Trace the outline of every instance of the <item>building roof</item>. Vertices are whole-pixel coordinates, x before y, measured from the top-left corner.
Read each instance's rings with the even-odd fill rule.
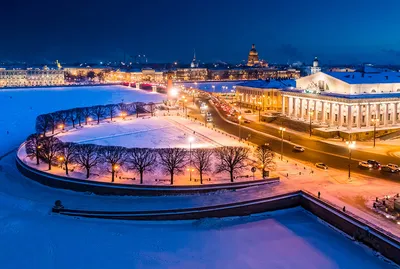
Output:
[[[400,92],[383,93],[367,94],[344,94],[338,93],[320,92],[319,94],[315,93],[305,93],[304,89],[289,87],[287,88],[282,89],[283,92],[287,92],[300,93],[308,94],[311,96],[321,96],[332,97],[348,99],[370,99],[389,98],[400,98]]]
[[[237,86],[249,87],[256,88],[275,89],[283,89],[289,87],[293,87],[297,86],[295,80],[287,79],[289,80],[253,80],[247,81],[243,83],[238,84]]]
[[[335,78],[343,81],[349,84],[370,84],[393,83],[400,83],[400,73],[398,72],[383,72],[375,73],[353,72],[350,73],[346,72],[327,72],[324,74],[326,74]]]

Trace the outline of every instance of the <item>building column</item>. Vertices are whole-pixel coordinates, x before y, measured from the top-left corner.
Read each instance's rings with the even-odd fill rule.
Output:
[[[352,105],[347,105],[348,110],[347,117],[347,129],[350,130],[352,129],[353,124],[353,120]]]
[[[323,123],[324,125],[326,117],[325,107],[325,103],[323,100],[321,103],[321,117],[322,115],[321,119],[321,123]]]
[[[383,118],[384,122],[384,127],[387,127],[388,123],[389,106],[389,105],[387,102],[384,106],[384,112],[383,116],[384,120]]]
[[[392,125],[395,125],[397,121],[397,105],[398,104],[394,103],[392,105]]]
[[[366,111],[365,115],[366,123],[366,127],[370,127],[371,113],[370,105],[371,106],[369,103],[366,106]]]
[[[338,127],[342,127],[343,123],[342,107],[342,104],[338,104]]]
[[[286,114],[285,113],[285,97],[286,96],[282,95],[282,113],[285,117]]]
[[[304,104],[302,103],[304,102],[302,98],[300,98],[300,114],[299,119],[303,119],[304,110],[303,107]]]
[[[298,116],[298,98],[293,98],[294,108],[294,115],[293,115],[296,120]]]
[[[360,129],[362,125],[362,105],[359,104],[357,107],[357,128],[359,128]]]
[[[313,119],[315,123],[318,119],[318,115],[317,106],[317,100],[314,100],[314,119]]]
[[[293,109],[293,97],[288,97],[288,116],[291,117],[292,117]]]
[[[309,120],[308,119],[310,116],[310,100],[308,99],[306,99],[307,105],[307,112],[305,116],[305,120]]]
[[[375,119],[378,119],[379,121],[380,122],[380,111],[381,113],[380,108],[380,104],[375,104]],[[379,122],[379,126],[380,124]]]
[[[331,102],[328,104],[330,105],[329,112],[329,125],[332,126],[333,126],[334,120],[333,103]]]

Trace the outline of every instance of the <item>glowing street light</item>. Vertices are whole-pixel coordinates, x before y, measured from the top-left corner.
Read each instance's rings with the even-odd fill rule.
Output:
[[[127,113],[125,112],[121,112],[120,115],[124,120],[127,115]]]
[[[312,135],[312,117],[314,113],[313,111],[310,111],[309,114],[310,119],[308,120],[310,120],[309,125],[309,134],[311,138]]]
[[[260,115],[261,108],[261,104],[263,103],[259,102],[258,103],[259,107],[258,105],[259,117],[259,122],[261,122],[261,113]]]
[[[281,133],[281,160],[283,160],[283,139],[284,131],[286,131],[286,128],[282,127],[279,128],[279,129]]]
[[[347,146],[349,150],[349,155],[348,172],[348,179],[352,178],[351,177],[351,158],[352,148],[353,150],[356,146],[356,142],[354,141],[346,141]]]
[[[172,88],[169,93],[171,97],[175,97],[173,98],[177,97],[179,92],[178,91],[176,88]]]
[[[60,124],[59,123],[58,128],[64,130],[64,124]]]

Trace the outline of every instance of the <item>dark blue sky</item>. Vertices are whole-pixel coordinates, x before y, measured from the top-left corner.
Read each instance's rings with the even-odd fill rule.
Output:
[[[1,3],[0,17],[2,22],[0,44],[0,60],[54,61],[56,59],[63,61],[102,61],[123,59],[123,50],[129,55],[146,54],[150,62],[190,61],[195,47],[199,61],[219,61],[238,62],[245,59],[252,43],[255,43],[261,58],[271,62],[283,63],[297,61],[311,62],[314,56],[319,56],[321,63],[355,63],[359,62],[400,63],[400,22],[398,14],[400,7],[400,0],[346,0],[325,1],[321,0],[254,0],[250,1],[236,0],[177,0],[173,1],[155,0],[116,0],[112,1],[72,0],[62,1],[50,0],[23,0],[19,1],[5,1]]]

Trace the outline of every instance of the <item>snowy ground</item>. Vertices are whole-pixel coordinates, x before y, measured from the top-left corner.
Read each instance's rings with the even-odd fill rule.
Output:
[[[144,91],[122,86],[86,86],[82,87],[67,87],[45,88],[2,89],[0,91],[0,114],[3,115],[0,119],[0,141],[4,141],[0,145],[0,156],[13,149],[17,148],[20,143],[30,134],[34,132],[36,117],[40,114],[52,112],[59,110],[78,107],[112,103],[141,101],[144,102],[159,102],[166,98],[164,95],[156,93],[148,93]]]
[[[315,220],[313,216],[301,211],[284,211],[265,216],[172,223],[152,223],[107,221],[79,219],[50,215],[50,207],[58,198],[67,206],[82,208],[156,209],[199,206],[259,198],[298,189],[305,189],[314,193],[321,190],[321,197],[341,206],[345,205],[348,210],[368,219],[386,229],[400,234],[399,229],[373,213],[365,209],[365,205],[371,197],[393,194],[398,188],[398,183],[356,175],[350,182],[341,171],[319,171],[312,174],[308,163],[305,170],[291,161],[279,163],[277,171],[282,177],[282,183],[248,189],[203,195],[162,197],[104,197],[48,188],[25,178],[17,171],[13,154],[9,154],[0,160],[0,268],[155,268],[360,268],[393,268],[368,250]],[[0,155],[17,147],[34,128],[34,119],[38,114],[77,106],[126,101],[162,100],[164,96],[156,94],[149,94],[129,88],[113,86],[109,87],[45,89],[0,91],[1,112],[9,118],[0,120]],[[36,104],[29,103],[36,99]],[[300,169],[303,173],[298,175]]]

